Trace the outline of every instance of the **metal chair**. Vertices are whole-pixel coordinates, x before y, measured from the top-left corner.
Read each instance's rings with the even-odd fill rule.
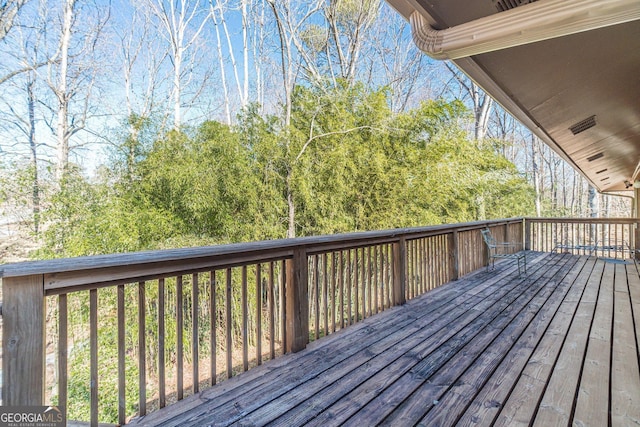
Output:
[[[501,258],[516,259],[518,267],[518,275],[521,276],[521,261],[523,261],[523,267],[525,275],[526,273],[526,254],[522,251],[513,252],[514,249],[521,248],[523,245],[513,242],[497,242],[495,238],[492,236],[491,232],[488,228],[481,231],[484,241],[487,246],[489,258],[489,261],[487,265],[487,270],[488,272],[491,266],[495,270],[495,260]]]

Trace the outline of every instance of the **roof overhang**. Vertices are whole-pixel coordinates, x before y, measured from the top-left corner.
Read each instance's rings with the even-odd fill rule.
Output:
[[[638,177],[640,156],[640,1],[636,0],[469,0],[386,0],[411,23],[416,45],[436,59],[450,59],[473,80],[584,176],[599,191],[608,192],[625,190]]]

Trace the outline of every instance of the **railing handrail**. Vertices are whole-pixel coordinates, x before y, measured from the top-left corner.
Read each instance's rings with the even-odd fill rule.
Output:
[[[96,285],[107,281],[111,284],[118,283],[120,276],[129,280],[133,277],[125,273],[113,275],[113,269],[121,269],[125,268],[137,270],[135,278],[142,278],[149,275],[173,274],[180,271],[206,270],[220,264],[228,265],[231,259],[241,264],[259,259],[279,259],[292,257],[294,249],[304,247],[307,253],[311,254],[328,250],[367,245],[377,241],[384,242],[397,241],[402,235],[406,238],[416,238],[456,231],[465,231],[492,226],[522,222],[522,217],[505,219],[478,221],[464,223],[348,233],[287,239],[267,240],[255,242],[226,244],[201,247],[159,250],[36,261],[7,264],[0,266],[0,278],[18,277],[34,275],[47,275],[45,282],[45,290],[56,289],[68,286]],[[110,272],[102,278],[100,271]],[[193,260],[189,265],[185,265],[185,260]],[[79,275],[86,277],[84,281],[78,279]]]
[[[118,286],[118,382],[124,378],[124,340],[126,328],[124,294],[125,286],[138,289],[138,340],[140,373],[139,384],[140,414],[146,413],[145,340],[145,290],[147,286],[158,286],[158,307],[165,307],[165,278],[176,285],[176,307],[183,307],[183,275],[190,283],[193,301],[198,298],[198,278],[209,280],[209,311],[217,313],[215,306],[218,294],[224,299],[227,375],[232,376],[233,329],[232,311],[240,309],[242,318],[243,366],[247,368],[247,300],[247,268],[255,269],[254,297],[259,298],[262,292],[261,267],[271,275],[266,284],[274,293],[274,265],[278,263],[278,302],[270,296],[271,324],[276,316],[273,307],[279,305],[278,326],[270,324],[271,344],[279,333],[282,352],[294,352],[304,349],[310,340],[310,309],[315,309],[318,318],[320,304],[324,304],[324,319],[326,325],[329,312],[333,319],[331,332],[335,331],[336,289],[340,306],[356,307],[354,313],[347,312],[348,323],[370,315],[386,305],[399,305],[421,293],[475,270],[485,263],[486,254],[477,240],[478,229],[503,227],[501,234],[523,240],[523,217],[431,226],[360,232],[189,248],[162,250],[26,262],[0,266],[4,300],[3,343],[3,396],[8,404],[40,405],[44,402],[44,393],[47,296],[57,295],[60,322],[58,334],[68,344],[67,294],[89,290],[89,322],[91,351],[91,420],[97,423],[98,393],[98,288]],[[232,308],[234,268],[240,269],[239,279],[241,307]],[[67,378],[67,344],[60,348],[59,378]],[[176,354],[178,385],[182,383],[184,356],[181,343]],[[176,342],[182,343],[184,316],[177,314]],[[198,342],[198,327],[193,320],[191,344]],[[57,384],[65,406],[67,382]],[[197,320],[198,304],[191,304],[192,318]],[[225,277],[225,284],[215,279],[217,271]],[[197,359],[193,369],[193,378],[197,378]],[[343,285],[347,288],[347,304],[344,300]],[[124,420],[123,413],[119,407],[118,418]],[[217,339],[209,337],[213,349]],[[215,379],[215,366],[211,371],[211,380]],[[119,393],[124,393],[124,386],[119,385]],[[180,400],[182,384],[177,388]],[[342,307],[339,318],[345,319]],[[325,324],[324,333],[331,333]],[[436,263],[428,266],[429,258]],[[322,286],[324,295],[318,296]],[[351,296],[352,283],[355,295]],[[351,270],[352,258],[355,271]]]
[[[605,223],[614,224],[631,224],[636,223],[640,224],[640,218],[594,218],[588,217],[584,218],[552,217],[524,217],[525,222],[546,223],[588,223],[607,224]]]
[[[124,381],[125,363],[125,288],[138,293],[138,346],[140,415],[146,413],[145,338],[145,294],[147,287],[157,287],[157,307],[176,304],[176,323],[177,397],[182,399],[184,362],[182,333],[185,327],[183,275],[194,301],[198,300],[201,290],[208,293],[209,312],[227,316],[210,327],[209,341],[214,362],[216,354],[216,328],[224,323],[227,376],[232,376],[233,332],[242,337],[243,369],[248,369],[248,294],[258,301],[267,289],[271,357],[275,357],[274,340],[279,339],[282,353],[299,351],[308,345],[313,322],[315,337],[335,332],[338,317],[338,328],[377,313],[379,309],[402,304],[407,300],[486,265],[487,255],[478,230],[489,227],[504,239],[524,241],[526,249],[552,250],[557,232],[579,240],[595,231],[615,243],[621,239],[638,242],[639,218],[511,218],[451,224],[220,245],[15,263],[0,266],[3,291],[3,398],[6,404],[42,405],[45,397],[45,370],[47,297],[57,294],[60,342],[68,343],[68,313],[67,296],[78,291],[88,292],[91,365],[91,418],[94,425],[98,419],[98,288],[117,285],[119,398],[125,401]],[[198,378],[198,321],[199,304],[191,304],[191,343],[194,356],[193,378]],[[67,347],[65,343],[59,349],[59,391],[64,407],[67,397]],[[166,278],[176,290],[170,299],[164,295]],[[234,311],[241,313],[242,324],[234,326],[230,315]],[[263,304],[256,304],[255,320],[262,318]],[[261,322],[257,320],[255,335],[261,344]],[[119,421],[125,422],[124,406],[118,409]],[[166,334],[158,329],[158,343],[164,343]],[[217,370],[212,362],[211,381],[215,380]],[[319,326],[321,310],[325,325],[321,332]],[[164,367],[157,380],[164,384]],[[233,308],[234,298],[239,298],[241,306]],[[218,296],[225,305],[216,307]],[[159,311],[152,316],[165,318]],[[331,329],[327,320],[330,314],[332,320]],[[157,365],[164,366],[164,359]]]

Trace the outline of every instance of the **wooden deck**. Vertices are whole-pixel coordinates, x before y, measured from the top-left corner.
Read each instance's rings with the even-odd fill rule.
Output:
[[[299,353],[286,355],[152,414],[131,422],[135,425],[194,426],[213,425],[351,425],[360,427],[374,425],[499,425],[564,425],[621,426],[640,425],[640,373],[639,369],[640,313],[640,280],[636,264],[562,254],[529,253],[527,276],[518,277],[514,261],[499,262],[495,271],[482,270],[316,342]]]

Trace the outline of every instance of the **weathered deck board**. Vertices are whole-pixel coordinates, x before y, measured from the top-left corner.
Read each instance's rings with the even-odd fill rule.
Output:
[[[601,263],[592,273],[587,283],[587,287],[583,295],[568,333],[564,336],[565,341],[552,369],[550,379],[546,383],[545,376],[535,378],[541,381],[539,385],[547,383],[536,417],[536,426],[568,424],[571,416],[572,407],[580,377],[590,326],[592,322],[595,305],[605,263]],[[517,418],[517,422],[528,421],[536,408],[530,396],[536,395],[529,387],[526,394],[521,397],[527,402],[520,410],[525,410],[526,416]],[[547,358],[548,363],[554,363]],[[503,424],[501,419],[499,425]]]
[[[557,331],[558,326],[568,325],[577,305],[576,294],[578,300],[584,289],[583,285],[591,274],[595,260],[588,261],[583,257],[575,266],[562,282],[572,286],[562,300],[556,299],[559,306],[554,313],[553,305],[548,307],[548,312],[543,313],[537,324],[533,323],[528,327],[533,330],[525,332],[523,342],[518,346],[514,346],[508,355],[503,359],[502,363],[475,398],[457,424],[461,426],[478,425],[488,425],[493,421],[504,406],[506,399],[513,393],[515,385],[513,379],[518,377],[527,366],[539,366],[538,360],[549,358],[549,354],[556,354],[562,343],[560,337],[566,335],[566,329]],[[547,378],[552,367],[547,367],[545,379]],[[521,389],[525,390],[532,387],[521,386]],[[542,369],[536,369],[539,373],[543,374]],[[525,399],[527,393],[520,393]],[[545,334],[541,340],[539,334]],[[525,378],[535,380],[530,376]]]
[[[640,372],[635,337],[632,329],[626,327],[633,324],[631,301],[630,297],[628,276],[624,265],[617,265],[615,274],[614,305],[615,310],[612,339],[614,347],[612,352],[611,381],[611,411],[612,425],[640,425]]]
[[[492,273],[482,270],[358,323],[309,345],[305,351],[280,357],[173,405],[131,422],[135,425],[194,426],[201,425],[438,425],[556,425],[598,420],[598,425],[633,425],[640,420],[640,371],[638,361],[638,322],[640,318],[640,278],[635,264],[612,264],[600,259],[560,254],[529,253],[528,274],[519,278],[513,261],[502,262]]]
[[[578,260],[576,259],[562,267],[551,280],[558,281],[557,287],[544,286],[509,325],[503,330],[490,350],[482,353],[460,379],[462,384],[457,385],[438,402],[452,409],[447,411],[431,411],[421,421],[421,425],[444,425],[459,424],[469,402],[484,386],[487,392],[494,392],[494,396],[484,406],[491,408],[499,405],[508,394],[513,373],[519,371],[533,351],[567,293],[570,289],[576,276],[573,269]],[[504,334],[512,334],[518,338],[515,342],[509,339],[497,340]],[[473,420],[476,425],[480,419],[475,409],[476,416]],[[498,396],[504,397],[498,401]],[[492,379],[488,387],[486,385]]]
[[[457,310],[450,310],[442,316],[443,322],[433,323],[422,328],[414,337],[419,344],[406,354],[393,348],[393,354],[397,359],[384,369],[379,369],[374,376],[363,378],[367,381],[361,381],[348,387],[341,381],[332,385],[335,394],[343,394],[348,390],[352,391],[319,416],[313,420],[312,424],[334,423],[345,420],[357,410],[371,401],[389,386],[389,379],[405,375],[404,379],[409,382],[413,376],[419,376],[421,371],[431,362],[434,367],[439,363],[443,363],[464,344],[466,336],[477,333],[478,325],[482,324],[483,316],[490,316],[492,303],[501,296],[512,294],[513,299],[517,293],[517,287],[515,283],[509,286],[485,288],[479,295],[484,298],[461,315]],[[310,416],[320,411],[318,405],[323,403],[324,396],[321,394],[313,397],[314,409],[308,408],[308,402],[295,410],[297,417],[292,419],[289,413],[278,420],[278,425],[291,425],[291,422],[309,422]],[[399,387],[402,392],[407,392],[406,384],[397,381],[392,387]],[[370,409],[377,411],[381,405],[374,404]],[[390,395],[394,399],[401,395],[391,391]],[[368,417],[362,411],[358,418]],[[381,416],[375,413],[370,416],[375,417]],[[360,375],[356,372],[352,375]]]
[[[606,264],[587,345],[587,350],[577,396],[577,400],[573,418],[573,422],[579,425],[607,425],[609,417],[609,399],[611,355],[612,342],[611,338],[613,310],[613,283],[615,266],[611,264]]]

